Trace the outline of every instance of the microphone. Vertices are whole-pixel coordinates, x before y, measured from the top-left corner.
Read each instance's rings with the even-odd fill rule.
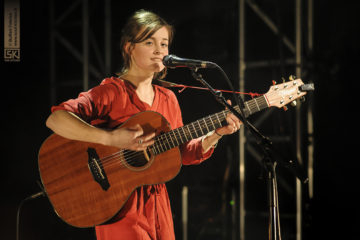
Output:
[[[216,66],[216,64],[211,62],[206,61],[189,59],[183,58],[178,57],[174,55],[168,55],[163,58],[163,65],[170,68],[182,67],[197,68],[215,68]]]

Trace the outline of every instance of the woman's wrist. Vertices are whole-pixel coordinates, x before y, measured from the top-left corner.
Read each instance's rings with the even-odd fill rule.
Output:
[[[212,131],[207,134],[208,135],[203,136],[202,141],[203,149],[204,151],[202,152],[206,152],[211,148],[216,148],[217,145],[219,140],[221,139],[222,135],[217,133],[216,131]]]
[[[111,133],[112,135],[111,131],[103,129],[98,129],[94,130],[94,135],[99,136],[97,137],[98,141],[97,143],[100,144],[110,146],[111,144]]]
[[[221,138],[223,135],[219,134],[215,129],[214,133]]]

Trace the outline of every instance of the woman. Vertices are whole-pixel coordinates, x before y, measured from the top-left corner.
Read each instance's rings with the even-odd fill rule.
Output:
[[[80,94],[77,99],[72,99],[52,108],[52,112],[45,124],[56,133],[70,139],[98,143],[110,146],[137,151],[141,151],[153,144],[155,133],[145,134],[141,126],[136,125],[125,128],[115,128],[119,125],[137,113],[149,110],[158,112],[167,119],[173,129],[183,126],[180,108],[174,92],[151,83],[155,80],[165,77],[166,69],[162,62],[163,57],[168,55],[168,47],[172,40],[173,34],[173,28],[164,20],[152,12],[141,10],[130,17],[124,28],[121,43],[121,48],[124,64],[122,71],[118,78],[113,77],[103,80],[101,84],[86,92]],[[132,239],[175,239],[171,210],[168,195],[165,184],[138,187],[129,198],[127,202],[115,218],[109,223],[96,227],[96,235],[98,240]],[[211,156],[215,145],[223,135],[231,134],[239,129],[241,123],[234,115],[229,114],[226,119],[229,125],[217,129],[204,137],[191,140],[180,147],[183,164],[198,164]],[[102,126],[102,129],[93,125]]]

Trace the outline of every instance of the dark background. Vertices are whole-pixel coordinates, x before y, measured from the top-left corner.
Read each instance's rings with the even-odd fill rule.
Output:
[[[304,196],[303,239],[359,239],[359,179],[357,90],[359,61],[359,16],[360,4],[354,1],[331,1],[319,0],[314,3],[314,52],[303,52],[304,75],[315,82],[316,90],[310,104],[314,109],[315,149],[314,198],[310,200]],[[21,63],[7,63],[1,60],[2,124],[1,195],[1,239],[15,239],[16,209],[23,198],[40,191],[37,183],[39,176],[37,165],[37,155],[41,144],[51,132],[45,126],[45,121],[50,112],[49,47],[49,1],[21,1]],[[223,67],[237,89],[238,59],[238,1],[208,1],[202,0],[177,2],[169,1],[112,1],[112,72],[119,70],[120,58],[118,47],[121,28],[127,17],[137,9],[143,8],[155,11],[175,26],[176,32],[171,52],[184,57],[214,61]],[[232,229],[230,221],[231,211],[229,196],[232,191],[237,191],[236,172],[237,136],[230,136],[222,140],[212,158],[198,166],[183,167],[181,173],[168,184],[173,211],[177,238],[181,240],[181,189],[183,185],[189,186],[189,239],[230,239]],[[20,239],[94,239],[93,229],[79,229],[68,226],[57,217],[46,198],[40,198],[24,204],[20,220]],[[266,239],[267,216],[261,216],[261,212],[266,212],[265,181],[258,178],[261,173],[261,166],[247,161],[246,206],[250,213],[259,212],[256,216],[249,213],[246,233],[247,239]],[[286,49],[253,13],[251,9],[247,8],[246,27],[246,60],[267,59],[280,59],[289,55]],[[182,106],[184,121],[186,123],[223,109],[207,92],[187,89],[180,94],[174,89]],[[294,14],[292,1],[278,0],[255,0],[294,43]],[[274,68],[247,72],[246,91],[266,93],[273,79],[277,80],[294,73],[294,68]],[[285,239],[295,239],[294,214],[294,196],[279,189],[281,221]],[[58,79],[76,76],[81,81],[81,64],[71,59],[64,50],[57,53]],[[271,132],[268,128],[292,127],[294,109],[287,112],[278,109],[270,123],[260,131]],[[170,71],[167,80],[188,85],[199,85],[185,68]],[[219,73],[213,70],[202,70],[204,77],[214,88],[230,89]],[[99,9],[101,5],[99,1],[91,1],[91,22],[97,37],[101,39],[101,30]],[[82,89],[78,87],[58,87],[57,103],[76,96]],[[67,33],[81,47],[81,30],[75,27]],[[294,192],[293,176],[280,168],[283,177],[290,179],[290,186]],[[67,7],[72,1],[62,1],[63,8]],[[92,79],[92,85],[99,83],[102,79]],[[226,178],[226,169],[230,170],[230,177]],[[288,132],[284,129],[279,134]],[[259,114],[250,119],[255,120]]]

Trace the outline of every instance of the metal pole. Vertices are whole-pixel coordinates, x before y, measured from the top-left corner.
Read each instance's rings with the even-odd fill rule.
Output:
[[[187,240],[188,238],[188,232],[187,228],[188,224],[188,188],[187,186],[183,186],[182,193],[182,217],[183,235],[183,240]]]
[[[239,132],[239,189],[239,225],[240,223],[239,229],[240,233],[239,234],[240,240],[245,240],[245,143],[246,141],[244,127],[242,127]],[[245,32],[245,0],[240,0],[239,3],[239,88],[241,92],[245,92]]]
[[[296,0],[295,7],[295,21],[296,37],[295,35],[296,41],[296,76],[301,77],[302,68],[301,66],[302,62],[301,45],[302,44],[301,37],[302,39],[301,30],[301,14],[302,10],[301,6],[302,2],[301,0]],[[302,194],[301,181],[298,179],[296,179],[296,240],[302,240]],[[304,163],[303,162],[301,151],[301,103],[298,103],[296,109],[296,152],[297,158],[300,164]]]
[[[88,0],[83,0],[82,3],[83,3],[82,10],[82,15],[83,19],[82,23],[83,27],[82,35],[83,41],[83,91],[85,91],[89,89],[89,17]]]
[[[313,131],[314,133],[313,124],[313,110],[311,106],[312,105],[309,105],[307,111],[308,135],[308,172],[309,184],[308,182],[309,190],[309,198],[313,198],[314,191],[313,186],[314,182],[312,181],[314,180],[313,175],[313,170],[314,158],[313,154],[314,150],[314,146]],[[308,0],[308,50],[311,55],[313,54],[313,0]],[[315,99],[311,99],[312,102]]]

